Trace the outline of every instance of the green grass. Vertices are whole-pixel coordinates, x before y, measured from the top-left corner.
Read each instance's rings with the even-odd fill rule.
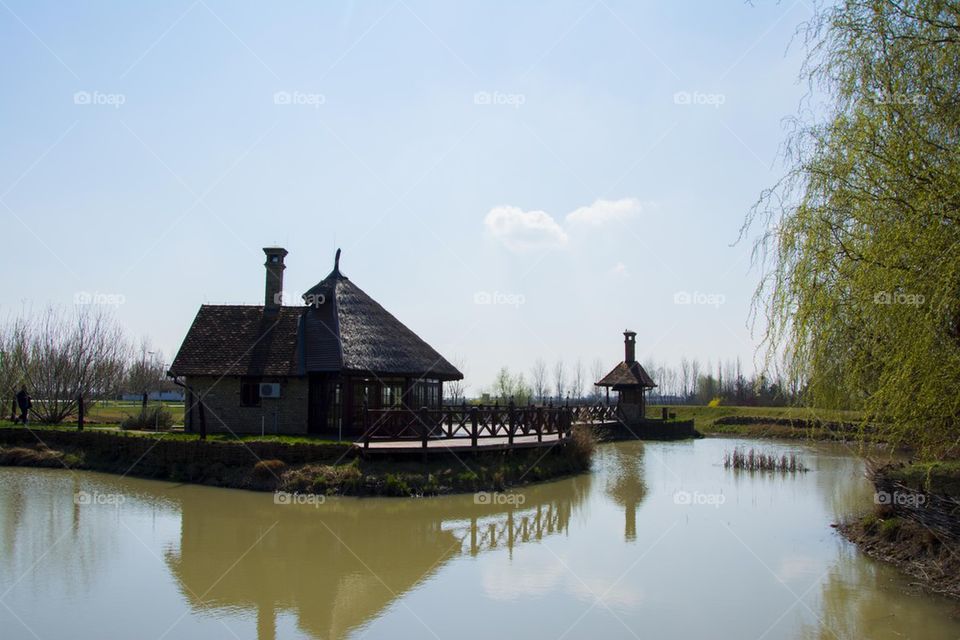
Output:
[[[729,427],[738,427],[742,425],[715,425],[717,419],[729,417],[765,417],[781,419],[790,419],[819,420],[833,422],[857,422],[860,418],[859,412],[853,411],[822,410],[802,407],[763,407],[741,406],[721,406],[713,408],[704,406],[678,405],[668,407],[669,411],[676,413],[676,420],[695,420],[697,430],[703,433],[722,433],[730,431]],[[660,416],[661,406],[650,406],[647,413],[650,417]]]
[[[325,436],[295,435],[269,435],[261,436],[253,434],[234,435],[230,434],[217,433],[207,435],[207,440],[213,442],[251,442],[255,441],[294,444],[336,445],[349,446],[353,442],[345,440],[338,441]],[[85,431],[110,432],[131,437],[160,438],[172,440],[193,441],[200,439],[197,434],[187,433],[176,431],[163,431],[157,432],[146,430],[121,430],[117,424],[109,423],[85,423]],[[76,432],[77,428],[75,423],[66,423],[58,425],[47,425],[30,423],[29,428],[41,434],[45,431],[57,431]],[[14,424],[7,420],[0,420],[0,429],[23,429],[22,425]]]

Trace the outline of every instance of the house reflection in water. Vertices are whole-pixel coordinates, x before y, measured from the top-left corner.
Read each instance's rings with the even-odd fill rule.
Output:
[[[295,612],[301,630],[317,638],[342,638],[375,618],[394,601],[439,570],[449,559],[466,554],[474,555],[500,548],[517,553],[525,542],[568,531],[571,514],[582,504],[589,490],[590,476],[581,476],[565,482],[523,488],[524,504],[518,507],[475,503],[472,495],[420,500],[394,499],[328,499],[323,505],[276,505],[269,495],[252,501],[249,492],[221,492],[214,501],[193,491],[183,494],[180,549],[167,552],[167,562],[193,609],[249,609],[257,611],[258,638],[274,639],[277,613]]]

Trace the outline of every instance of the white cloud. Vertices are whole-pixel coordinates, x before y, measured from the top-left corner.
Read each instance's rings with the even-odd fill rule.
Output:
[[[609,200],[599,199],[589,206],[579,208],[567,215],[565,220],[569,223],[580,223],[594,225],[600,225],[612,221],[623,220],[638,214],[641,210],[641,203],[636,198],[624,198],[617,200]]]
[[[510,249],[516,251],[564,246],[568,240],[567,234],[554,218],[547,213],[539,210],[526,212],[515,206],[498,206],[490,210],[483,222],[490,234]]]

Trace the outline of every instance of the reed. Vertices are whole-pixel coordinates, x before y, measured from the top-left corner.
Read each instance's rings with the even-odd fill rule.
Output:
[[[737,446],[733,451],[724,452],[724,468],[731,469],[753,471],[769,471],[789,473],[805,472],[809,470],[795,453],[777,455],[773,453],[752,449],[746,450]]]

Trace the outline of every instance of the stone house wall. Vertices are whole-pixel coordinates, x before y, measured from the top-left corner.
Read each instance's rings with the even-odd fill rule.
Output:
[[[186,377],[186,386],[192,390],[185,404],[185,413],[192,410],[192,415],[184,415],[184,424],[195,433],[200,430],[197,402],[199,396],[204,397],[207,431],[213,433],[260,434],[262,429],[265,434],[307,434],[309,399],[309,385],[307,377],[262,377],[261,383],[279,382],[281,386],[280,399],[261,398],[259,407],[241,406],[241,378],[236,376],[221,377],[206,376],[200,377]]]

